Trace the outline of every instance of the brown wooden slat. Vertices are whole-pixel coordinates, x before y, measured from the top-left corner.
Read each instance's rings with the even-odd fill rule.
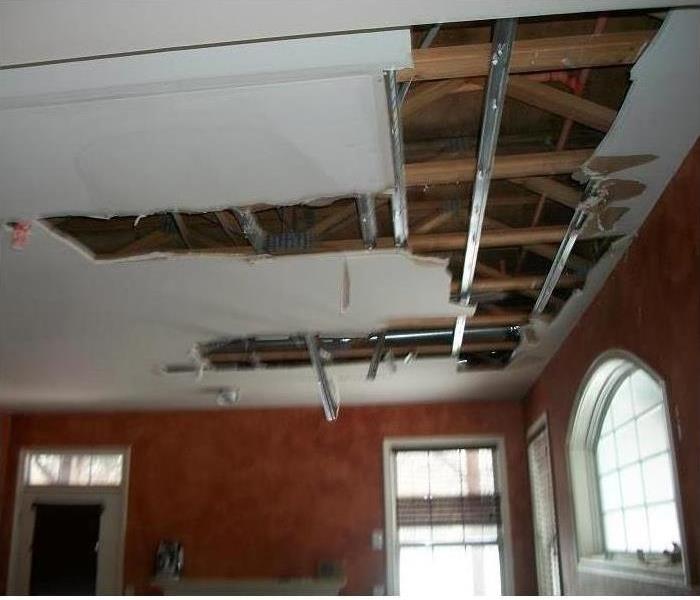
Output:
[[[533,72],[633,64],[654,35],[654,31],[630,31],[622,32],[542,38],[516,41],[513,47],[510,65],[510,73]],[[491,43],[417,49],[413,51],[414,68],[400,70],[397,77],[399,81],[463,78],[484,76],[488,74],[491,54]]]

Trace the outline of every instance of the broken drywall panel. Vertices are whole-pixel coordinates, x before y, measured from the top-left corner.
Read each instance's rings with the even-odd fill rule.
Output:
[[[381,67],[410,63],[410,34],[405,30],[170,52],[0,71],[0,180],[4,181],[0,218],[16,220],[58,215],[104,216],[153,213],[171,210],[196,212],[249,204],[288,204],[360,193],[376,194],[389,188],[393,180],[387,110]]]
[[[655,9],[696,4],[696,0],[598,0],[594,3],[584,0],[531,0],[515,2],[511,0],[382,0],[337,0],[330,3],[326,0],[189,0],[56,0],[0,0],[0,66],[151,50],[267,39],[315,35],[333,32],[363,31],[442,23],[600,11]]]
[[[627,210],[614,222],[614,229],[622,235],[588,274],[584,288],[573,294],[548,328],[537,331],[537,345],[529,348],[525,345],[516,351],[513,362],[507,369],[529,370],[533,382],[564,340],[604,283],[633,240],[635,234],[661,195],[700,133],[700,10],[695,8],[672,10],[657,35],[632,70],[632,84],[614,125],[583,170],[602,179],[602,186],[609,179],[636,182],[633,195],[614,204]]]
[[[151,398],[190,393],[196,382],[183,386],[181,377],[157,377],[152,370],[162,364],[185,362],[194,342],[220,337],[307,331],[370,331],[401,315],[454,317],[461,309],[449,303],[450,278],[443,261],[416,261],[407,253],[392,251],[365,252],[358,256],[339,254],[282,257],[249,262],[222,257],[190,256],[135,262],[98,263],[87,260],[38,221],[33,226],[31,242],[22,251],[10,251],[7,231],[2,238],[2,285],[0,289],[0,403],[32,398],[38,402],[109,398],[140,399],[147,405]],[[342,293],[337,280],[347,260],[352,290],[347,312],[339,314]],[[266,373],[256,373],[260,396],[276,396],[283,391],[272,386]],[[310,372],[302,368],[300,374],[290,374],[290,380],[310,378]],[[208,372],[199,383],[211,386]]]

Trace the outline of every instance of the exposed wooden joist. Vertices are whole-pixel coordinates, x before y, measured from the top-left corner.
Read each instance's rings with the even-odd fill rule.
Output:
[[[234,215],[225,210],[221,210],[214,213],[220,225],[229,238],[236,244],[240,239],[245,237]]]
[[[186,223],[183,216],[176,212],[171,213],[171,214],[179,234],[183,242],[188,248],[192,248],[195,245],[192,240]]]
[[[542,286],[546,276],[519,275],[506,277],[482,278],[478,279],[473,283],[472,290],[477,293],[490,292],[497,292],[539,290]],[[578,287],[584,283],[584,279],[578,276],[572,275],[563,275],[559,281],[556,287],[565,288]]]
[[[493,248],[515,246],[526,246],[540,244],[559,243],[565,234],[566,226],[543,226],[531,228],[516,228],[505,230],[485,230],[482,234],[480,248]],[[428,253],[464,249],[466,234],[462,232],[416,235],[409,237],[408,247],[413,252]],[[337,252],[361,250],[365,247],[361,239],[350,239],[348,240],[318,240],[312,252]],[[206,248],[194,248],[185,252],[196,254],[248,255],[254,251],[250,247],[211,246]],[[128,251],[122,250],[117,252],[100,254],[99,259],[107,259],[136,254]],[[383,237],[377,239],[377,248],[394,248],[393,238]],[[182,250],[166,247],[162,250],[178,255]]]
[[[579,190],[548,177],[537,176],[533,177],[511,179],[512,182],[522,186],[530,191],[543,195],[551,199],[570,208],[575,209],[581,200],[582,195]]]
[[[408,118],[418,113],[438,99],[450,94],[458,92],[478,91],[483,89],[483,83],[479,82],[463,81],[459,79],[448,79],[443,81],[426,82],[412,90],[408,96],[402,108],[402,118]]]
[[[543,38],[517,41],[514,45],[510,65],[510,73],[531,72],[631,64],[635,62],[642,51],[654,35],[655,31],[632,31],[623,32]],[[463,78],[484,76],[488,74],[491,51],[491,43],[417,49],[413,51],[414,67],[400,71],[398,77],[400,81]]]
[[[172,234],[163,230],[155,230],[140,238],[124,246],[117,251],[108,254],[98,255],[98,258],[114,258],[138,255],[161,250],[165,244],[172,241]]]
[[[616,111],[592,101],[588,100],[569,92],[563,91],[550,85],[536,81],[523,76],[510,77],[507,92],[508,96],[535,107],[561,116],[603,132],[608,132],[616,116]]]
[[[529,322],[529,313],[525,312],[505,311],[503,313],[493,314],[477,314],[467,319],[467,329],[477,327],[490,327],[514,325],[521,325]],[[398,319],[390,321],[387,325],[387,329],[406,329],[453,328],[455,323],[455,318],[449,317],[436,317],[434,318],[408,319]]]
[[[545,152],[497,156],[494,165],[494,171],[492,177],[496,179],[508,179],[525,177],[571,173],[580,167],[591,155],[594,150],[588,149],[554,152]],[[406,181],[408,186],[417,186],[463,182],[470,182],[474,180],[476,167],[476,162],[474,158],[463,158],[448,160],[434,160],[418,163],[410,163],[406,165]]]
[[[585,125],[600,131],[607,132],[612,125],[617,113],[612,109],[594,102],[544,83],[536,81],[525,76],[514,76],[509,79],[506,95],[527,104]],[[479,78],[466,80],[450,79],[423,83],[413,94],[408,97],[403,110],[404,117],[409,117],[420,112],[432,103],[449,94],[483,90],[484,80]]]

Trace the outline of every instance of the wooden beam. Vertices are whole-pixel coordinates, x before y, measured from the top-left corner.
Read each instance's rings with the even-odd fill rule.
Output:
[[[551,178],[538,176],[539,177],[515,178],[510,181],[525,188],[535,193],[541,194],[563,205],[573,209],[577,207],[582,198],[582,193],[576,189]]]
[[[97,259],[106,258],[117,258],[138,255],[158,251],[167,242],[172,242],[172,234],[162,230],[156,230],[124,246],[116,251],[108,253],[104,253],[97,255]]]
[[[514,325],[521,325],[529,322],[529,313],[525,312],[518,312],[507,311],[497,314],[477,314],[467,319],[467,329],[478,327],[490,327]],[[450,328],[454,327],[455,321],[455,317],[435,317],[433,318],[405,319],[400,319],[392,320],[387,323],[387,329],[411,329]]]
[[[414,87],[403,104],[401,112],[403,118],[408,118],[420,112],[425,108],[437,100],[447,95],[458,92],[479,91],[483,89],[483,82],[464,81],[459,79],[449,79],[445,80],[432,82],[427,82]]]
[[[507,230],[485,230],[482,234],[480,248],[490,248],[517,246],[524,246],[543,243],[559,243],[565,234],[566,226],[544,226],[532,228],[515,228]],[[429,253],[463,249],[466,241],[466,232],[431,234],[409,236],[408,247],[411,251],[419,253]],[[347,240],[318,240],[312,252],[339,252],[365,249],[361,239],[349,239]],[[248,255],[254,253],[251,247],[211,246],[212,247],[187,249],[183,252],[191,254]],[[394,239],[389,237],[377,238],[377,248],[394,248]],[[123,251],[112,253],[104,253],[99,256],[100,259],[107,259],[128,254]],[[168,248],[167,252],[180,255],[184,250]]]
[[[607,107],[541,82],[536,81],[525,76],[514,76],[509,79],[507,95],[527,104],[585,125],[600,131],[607,132],[616,118],[616,111]],[[402,110],[403,117],[408,117],[423,110],[432,103],[449,94],[479,91],[483,89],[484,81],[480,79],[463,80],[459,79],[449,79],[423,83],[414,94],[407,99]]]
[[[510,77],[507,90],[507,95],[527,104],[572,120],[602,132],[607,132],[616,118],[616,111],[571,93],[559,89],[545,83],[538,82],[523,76]]]
[[[444,224],[449,222],[455,215],[455,211],[448,210],[444,210],[441,212],[431,214],[413,227],[411,229],[411,234],[425,234],[430,232]]]
[[[516,41],[513,47],[510,65],[510,73],[533,72],[633,64],[656,32],[649,30],[542,38]],[[426,48],[413,50],[414,67],[398,72],[398,81],[418,81],[486,76],[490,69],[491,43]]]
[[[553,261],[559,246],[543,244],[527,245],[525,248],[530,252]],[[569,257],[567,265],[580,272],[586,272],[591,266],[590,262],[572,253]],[[498,220],[486,216],[485,222],[488,226],[498,229],[513,229],[508,225]]]
[[[348,205],[338,209],[316,223],[310,230],[314,236],[321,236],[347,220],[356,217],[356,210],[355,203],[353,201]]]
[[[183,216],[176,212],[172,212],[172,216],[175,223],[180,236],[186,247],[191,249],[194,245],[192,240],[186,223]]]
[[[522,291],[539,290],[542,286],[545,280],[545,276],[518,275],[520,276],[497,277],[477,279],[472,286],[472,291],[477,293],[492,292]],[[579,276],[571,275],[564,275],[559,280],[557,284],[557,288],[571,288],[581,286],[585,280]],[[457,284],[457,292],[459,287]]]
[[[494,165],[494,171],[492,177],[496,179],[509,179],[525,177],[571,173],[580,167],[591,155],[594,150],[588,149],[553,152],[545,152],[497,156]],[[476,162],[474,158],[463,158],[448,160],[434,160],[417,163],[410,163],[406,165],[406,182],[408,186],[418,186],[464,182],[472,182],[475,176]]]
[[[240,240],[245,237],[238,222],[233,214],[226,210],[221,210],[214,213],[217,220],[226,234],[234,243],[234,245]]]

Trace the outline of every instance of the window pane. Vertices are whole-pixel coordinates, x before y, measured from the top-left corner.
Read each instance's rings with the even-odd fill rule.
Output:
[[[419,526],[411,527],[403,526],[398,528],[398,538],[400,544],[430,544],[432,540],[432,528],[427,526]]]
[[[28,453],[26,460],[27,466],[25,484],[30,485],[99,486],[112,486],[121,484],[123,475],[123,456],[118,454],[38,453]]]
[[[605,512],[621,507],[621,500],[618,471],[617,473],[616,471],[604,476],[600,480],[600,492],[602,508]]]
[[[638,370],[630,377],[632,389],[634,413],[638,415],[644,412],[653,406],[662,403],[663,399],[662,391],[659,385],[646,373],[642,370]]]
[[[614,426],[617,428],[631,419],[633,415],[631,389],[628,378],[620,385],[613,398],[609,409],[612,413]]]
[[[628,509],[624,511],[625,528],[627,540],[627,550],[630,552],[636,552],[637,550],[648,551],[649,542],[648,529],[646,518],[646,511],[643,506],[638,508]]]
[[[639,463],[634,463],[620,471],[620,480],[622,500],[623,506],[628,507],[644,505],[644,490],[642,480],[642,473]]]
[[[650,503],[674,499],[674,493],[673,478],[670,459],[668,453],[667,453],[645,460],[642,464],[646,501]]]
[[[430,492],[431,496],[459,496],[463,493],[465,470],[465,459],[464,450],[454,449],[456,450],[430,451],[428,454],[429,464]]]
[[[648,516],[650,531],[650,542],[651,550],[657,552],[663,552],[663,550],[671,550],[674,542],[680,546],[680,538],[678,522],[675,504],[673,501],[666,503],[648,507]]]
[[[641,457],[646,457],[664,450],[668,448],[667,424],[662,404],[639,417],[637,423],[639,438],[640,453]]]
[[[617,551],[624,552],[627,548],[624,524],[622,512],[620,510],[604,514],[604,525],[606,548],[609,551]]]
[[[396,488],[398,497],[429,497],[430,485],[428,455],[428,451],[407,451],[396,453]]]
[[[497,542],[498,529],[496,525],[465,525],[465,542]]]
[[[611,433],[600,438],[597,449],[597,457],[599,474],[603,474],[615,469],[617,465],[615,443],[614,435]]]
[[[633,420],[615,430],[615,438],[616,442],[618,466],[623,466],[639,459],[635,423]]]

